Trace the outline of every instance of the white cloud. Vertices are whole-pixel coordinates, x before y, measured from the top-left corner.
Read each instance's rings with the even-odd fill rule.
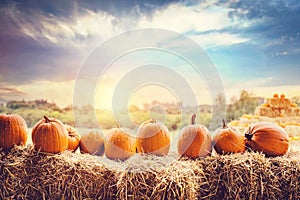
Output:
[[[284,52],[276,52],[275,55],[278,56],[283,56],[288,54],[288,52],[286,51],[282,51]]]
[[[22,10],[18,10],[15,6],[11,6],[5,10],[6,14],[19,28],[22,33],[34,39],[39,43],[43,45],[47,45],[48,43],[68,47],[75,47],[79,48],[86,47],[95,43],[96,40],[98,43],[110,37],[119,31],[117,26],[113,25],[119,20],[115,17],[105,12],[96,12],[88,10],[85,10],[79,14],[75,14],[71,17],[67,18],[51,15],[45,15],[39,12],[32,15],[28,15],[24,12]]]
[[[49,81],[35,81],[37,82],[20,85],[19,84],[18,89],[28,95],[26,96],[26,100],[33,100],[43,98],[47,99],[56,103],[60,106],[62,107],[67,106],[73,103],[73,99],[74,81],[53,82]]]
[[[203,46],[209,48],[219,46],[233,45],[234,44],[243,43],[249,41],[249,38],[245,38],[240,36],[237,34],[224,33],[214,32],[215,33],[210,33],[202,35],[192,35],[190,36],[194,41]]]
[[[89,91],[94,87],[89,80],[84,80],[79,82],[80,86],[75,88],[79,91],[75,91],[77,96],[74,96],[74,92],[76,81],[63,81],[59,82],[45,81],[36,81],[32,83],[24,84],[14,88],[23,94],[16,96],[17,93],[12,93],[14,94],[7,97],[8,100],[20,100],[24,99],[29,100],[33,100],[42,98],[51,101],[55,102],[59,107],[65,107],[72,104],[75,106],[81,106],[93,103],[93,99],[88,96]],[[110,84],[110,82],[106,82],[106,84],[101,89],[101,91],[96,91],[95,95],[95,106],[98,108],[110,108],[111,104],[111,98],[112,92],[114,88]],[[1,92],[1,84],[0,86],[0,94]],[[80,96],[77,95],[84,94]]]
[[[272,40],[266,44],[265,43],[265,48],[268,48],[281,45],[288,41],[288,37],[286,36],[280,36],[282,37],[278,38]]]
[[[192,6],[186,6],[179,3],[177,4],[172,4],[162,10],[156,10],[151,18],[143,16],[138,20],[137,27],[140,28],[163,28],[175,31],[181,33],[189,32],[190,31],[202,32],[214,30],[220,30],[224,28],[230,24],[230,20],[227,15],[228,15],[229,9],[214,6],[203,9],[203,5],[199,4]]]
[[[20,100],[26,96],[27,94],[21,90],[21,89],[16,86],[12,85],[9,84],[4,82],[0,82],[0,99],[2,98],[8,100]]]
[[[248,41],[248,39],[241,37],[237,34],[225,33],[221,31],[229,27],[244,26],[250,26],[251,24],[231,19],[227,16],[231,9],[226,7],[215,6],[215,1],[203,1],[200,3],[187,6],[182,3],[173,3],[163,9],[155,10],[150,17],[142,14],[138,15],[130,13],[126,16],[120,18],[103,11],[95,11],[84,9],[80,12],[74,12],[72,16],[67,18],[53,15],[45,15],[38,12],[33,15],[28,15],[15,7],[9,7],[6,11],[7,15],[17,24],[23,34],[33,38],[38,42],[44,45],[52,44],[80,49],[85,48],[91,49],[102,42],[122,32],[138,28],[160,28],[170,30],[190,36],[203,45],[228,45]]]
[[[228,17],[228,13],[232,10],[229,8],[215,6],[213,1],[206,1],[190,6],[186,6],[180,3],[172,4],[162,10],[158,10],[154,12],[152,18],[143,16],[138,20],[137,27],[140,28],[159,28],[171,30],[180,33],[185,34],[203,47],[209,48],[219,46],[230,45],[247,42],[251,39],[250,38],[246,38],[236,33],[231,33],[224,31],[226,28],[243,27],[253,26],[252,25],[259,22],[251,21],[242,21],[237,19],[233,20]]]

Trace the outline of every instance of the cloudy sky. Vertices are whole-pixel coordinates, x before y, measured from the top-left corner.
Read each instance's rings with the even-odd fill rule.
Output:
[[[176,1],[160,0],[148,1],[144,0],[88,1],[33,1],[0,1],[0,100],[24,99],[28,100],[40,98],[44,98],[57,103],[61,106],[72,104],[74,87],[82,66],[92,52],[103,43],[125,32],[145,28],[155,28],[169,30],[183,35],[197,43],[209,57],[217,70],[224,86],[224,90],[228,99],[233,95],[238,95],[241,89],[248,90],[259,96],[270,96],[274,93],[284,93],[289,97],[300,95],[300,0],[273,0],[267,1],[251,0],[228,0]],[[142,55],[136,53],[123,57],[107,71],[99,82],[101,86],[95,92],[95,101],[101,102],[97,107],[109,107],[114,89],[121,79],[132,70],[133,65],[142,65],[145,60],[155,58],[159,57],[156,52],[143,51]],[[204,96],[209,95],[204,78],[193,81],[194,72],[175,58],[160,53],[163,65],[174,65],[174,70],[187,79],[190,84],[194,86],[195,94]],[[149,101],[154,97],[166,101],[178,100],[178,95],[156,83],[154,86],[137,87],[132,96],[139,103]],[[197,100],[202,103],[209,103],[210,97]],[[143,40],[148,40],[152,35],[142,34]],[[174,45],[169,38],[164,39],[170,46]],[[184,87],[174,86],[184,91]]]

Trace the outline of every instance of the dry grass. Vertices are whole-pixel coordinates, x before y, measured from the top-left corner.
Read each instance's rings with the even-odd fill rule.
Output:
[[[44,154],[36,151],[30,145],[26,147],[16,147],[9,152],[0,151],[0,199],[129,199],[300,199],[300,150],[294,146],[288,154],[282,157],[268,158],[261,154],[249,152],[242,154],[238,154],[222,156],[216,155],[200,159],[192,160],[185,159],[177,160],[176,155],[171,155],[167,157],[160,157],[148,155],[136,155],[124,162],[111,161],[103,157],[67,152],[55,155]]]

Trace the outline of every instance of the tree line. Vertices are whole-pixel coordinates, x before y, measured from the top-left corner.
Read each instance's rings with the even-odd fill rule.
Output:
[[[28,127],[31,127],[45,115],[59,119],[64,123],[69,124],[74,126],[74,112],[78,113],[76,116],[76,126],[91,128],[96,127],[100,124],[102,128],[108,129],[116,126],[114,116],[112,112],[108,110],[96,110],[90,105],[79,107],[81,108],[69,106],[61,108],[54,103],[43,99],[33,101],[11,101],[6,103],[6,105],[0,103],[0,113],[14,113],[19,114],[26,120]],[[245,90],[241,90],[239,97],[232,97],[228,105],[223,96],[219,96],[211,107],[205,106],[206,109],[199,109],[198,118],[199,122],[212,129],[220,126],[221,120],[216,117],[215,121],[212,121],[212,115],[213,113],[218,116],[224,116],[227,122],[238,118],[244,114],[253,114],[255,109],[259,104],[263,103],[264,99],[256,96],[252,93]],[[124,119],[124,125],[130,128],[134,125],[139,124],[152,117],[162,118],[163,113],[156,113],[152,109],[152,114],[134,105],[127,110],[118,113],[120,119]],[[178,130],[180,127],[189,123],[189,121],[181,122],[181,117],[179,112],[175,111],[173,106],[170,112],[166,114],[165,121],[167,127],[171,130]],[[182,115],[192,115],[193,109],[190,110],[180,114]],[[91,119],[97,117],[97,122]],[[130,123],[128,120],[128,114],[131,121]],[[200,106],[199,108],[204,108]]]

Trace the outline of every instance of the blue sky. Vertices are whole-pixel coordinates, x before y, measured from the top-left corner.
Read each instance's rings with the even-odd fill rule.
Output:
[[[217,68],[223,81],[225,91],[228,98],[239,93],[241,89],[246,89],[259,96],[269,96],[276,92],[284,92],[288,97],[299,96],[300,90],[300,0],[273,0],[267,1],[251,0],[228,0],[176,1],[137,1],[124,0],[114,1],[30,1],[0,1],[0,98],[9,100],[14,99],[25,99],[46,98],[55,102],[62,106],[72,104],[72,100],[75,80],[81,65],[93,49],[109,39],[127,31],[143,28],[160,28],[170,30],[186,36],[193,40],[203,48]],[[114,84],[109,79],[104,90],[110,94]],[[118,71],[126,72],[126,66]],[[111,77],[115,82],[116,77]],[[150,36],[145,35],[145,39]],[[148,97],[144,95],[144,100]]]

